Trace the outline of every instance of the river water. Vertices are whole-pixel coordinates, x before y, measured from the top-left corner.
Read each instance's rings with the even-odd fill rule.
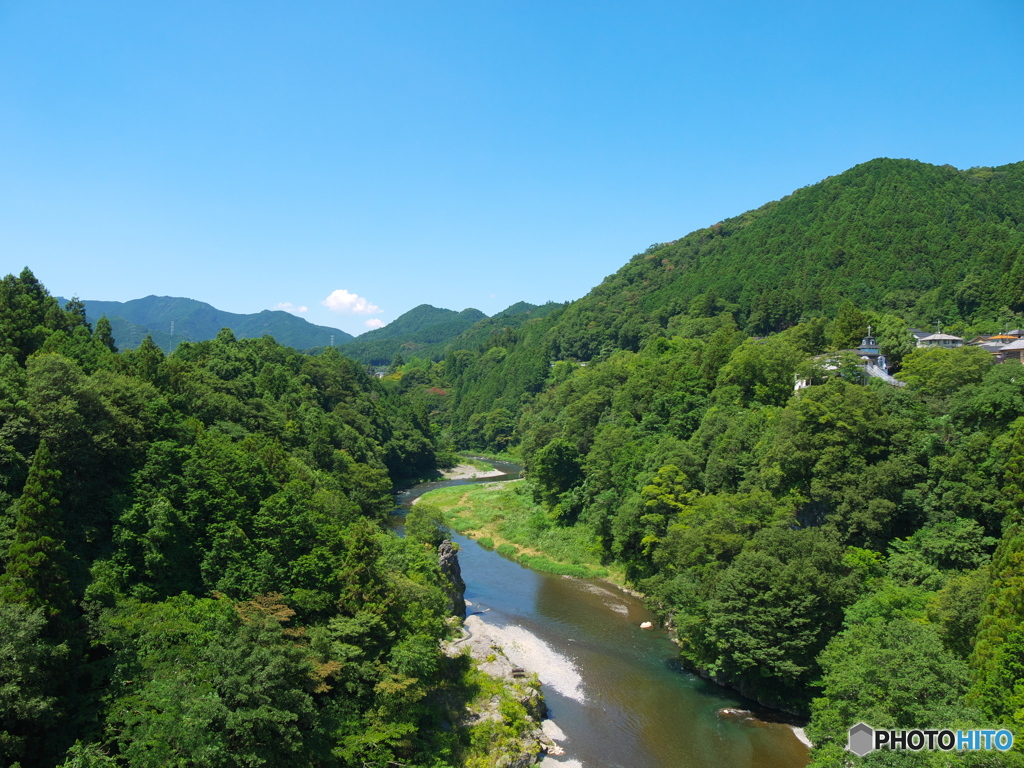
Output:
[[[581,766],[588,768],[800,768],[808,763],[808,750],[786,725],[718,716],[721,708],[757,709],[755,704],[679,668],[677,650],[665,631],[640,630],[642,621],[657,621],[639,599],[604,581],[561,577],[535,572],[482,547],[467,537],[456,536],[463,576],[467,584],[467,610],[531,650],[557,673],[540,674],[551,717],[565,735],[565,757],[546,757],[543,766]],[[424,484],[398,495],[399,513],[405,511],[414,498],[437,487],[481,481],[460,480]],[[509,479],[517,475],[520,468],[495,461],[494,466],[508,474],[482,482]]]

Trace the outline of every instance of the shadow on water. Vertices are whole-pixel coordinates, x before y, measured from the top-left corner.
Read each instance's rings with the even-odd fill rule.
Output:
[[[643,630],[638,626],[645,621],[657,621],[638,598],[607,582],[541,574],[507,559],[465,537],[455,535],[470,610],[496,629],[510,631],[516,642],[558,662],[541,677],[552,716],[565,735],[567,756],[590,768],[798,768],[808,763],[808,750],[786,725],[761,720],[723,717],[719,711],[726,707],[762,713],[754,703],[684,670],[667,632]],[[439,487],[502,480],[495,478],[428,483],[403,492],[397,500],[405,509],[396,509],[396,523],[415,497]],[[559,693],[558,675],[583,680],[573,698]],[[496,463],[506,479],[518,476],[518,467]]]

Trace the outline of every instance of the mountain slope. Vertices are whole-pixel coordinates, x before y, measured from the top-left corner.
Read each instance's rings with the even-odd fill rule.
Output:
[[[385,327],[368,332],[345,344],[343,353],[349,357],[371,365],[387,365],[399,354],[407,357],[413,355],[424,356],[424,349],[443,345],[455,338],[478,322],[488,317],[477,309],[469,308],[459,312],[423,304],[405,313]]]
[[[916,323],[987,321],[998,327],[1002,308],[1024,311],[1024,163],[963,171],[907,160],[876,159],[751,211],[634,256],[625,266],[567,309],[553,340],[556,355],[588,359],[604,348],[635,348],[643,338],[667,326],[671,318],[682,313],[710,315],[729,308],[748,331],[761,335],[795,324],[801,316],[834,316],[847,298],[863,309],[897,312]]]
[[[484,313],[472,308],[465,309],[461,312],[432,306],[427,304],[421,304],[403,314],[387,325],[360,335],[357,341],[364,342],[372,342],[384,339],[405,338],[432,328],[440,328],[436,334],[428,334],[428,336],[449,337],[452,324],[467,327],[478,320],[487,317]]]

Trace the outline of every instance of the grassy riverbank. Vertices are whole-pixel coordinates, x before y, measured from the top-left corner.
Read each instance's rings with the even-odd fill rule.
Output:
[[[534,501],[522,482],[509,482],[441,488],[424,495],[421,502],[440,511],[447,525],[457,532],[475,539],[483,546],[496,549],[498,553],[541,572],[585,578],[602,578],[623,584],[623,573],[600,563],[598,543],[592,531],[584,525],[565,527],[556,525]]]

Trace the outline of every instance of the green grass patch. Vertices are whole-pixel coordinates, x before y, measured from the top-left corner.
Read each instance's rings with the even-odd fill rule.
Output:
[[[555,562],[544,556],[534,556],[523,554],[517,558],[520,563],[534,570],[555,575],[566,575],[581,578],[605,578],[610,574],[606,568],[593,568],[586,566]]]
[[[517,559],[518,551],[517,547],[514,544],[504,543],[499,545],[496,550],[498,554],[511,559]]]
[[[609,578],[621,583],[624,575],[600,563],[600,546],[594,531],[587,525],[564,526],[554,522],[542,507],[534,503],[529,486],[524,480],[447,487],[425,494],[424,502],[440,510],[447,524],[460,533],[472,532],[489,541],[489,548],[497,545],[498,552],[536,570],[557,575],[569,575],[584,578]]]
[[[493,540],[489,537],[481,537],[476,540],[479,545],[487,549],[494,549],[495,545]]]
[[[464,518],[446,518],[447,524],[457,533],[462,534],[475,529],[475,521]]]

